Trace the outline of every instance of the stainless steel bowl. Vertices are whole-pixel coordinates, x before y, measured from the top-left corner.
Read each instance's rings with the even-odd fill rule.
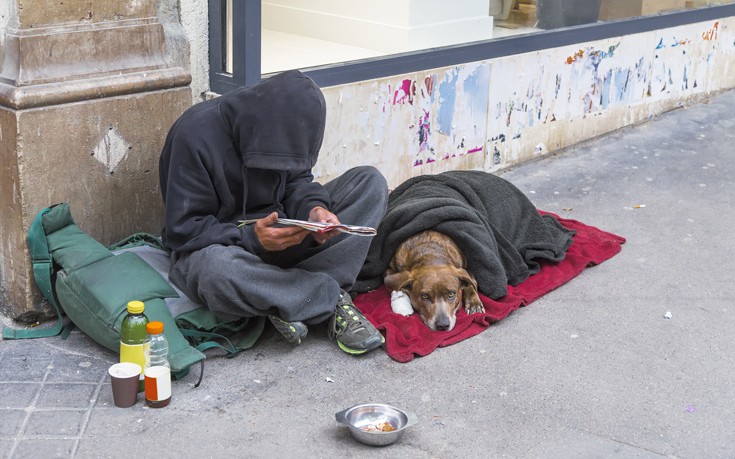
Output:
[[[335,414],[336,421],[348,427],[353,437],[362,443],[375,446],[382,446],[394,443],[401,437],[407,428],[417,423],[416,416],[390,405],[377,403],[370,403],[353,406]],[[389,426],[388,431],[382,430],[382,426]]]

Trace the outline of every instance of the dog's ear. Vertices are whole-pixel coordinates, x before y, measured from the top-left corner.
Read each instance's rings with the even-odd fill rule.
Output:
[[[468,287],[472,287],[476,292],[477,288],[477,283],[473,275],[463,269],[457,269],[458,277],[463,288]]]
[[[384,278],[384,284],[389,290],[394,291],[405,289],[411,289],[411,285],[412,281],[411,275],[409,271],[403,271],[389,275]]]

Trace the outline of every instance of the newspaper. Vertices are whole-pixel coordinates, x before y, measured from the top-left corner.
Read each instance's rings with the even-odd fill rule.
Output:
[[[276,225],[289,226],[298,226],[310,231],[322,233],[335,230],[345,233],[361,236],[373,236],[377,234],[376,229],[371,227],[342,224],[337,224],[317,222],[312,222],[300,220],[280,218],[276,221]],[[239,226],[248,225],[257,221],[259,219],[251,219],[247,220],[239,220]]]

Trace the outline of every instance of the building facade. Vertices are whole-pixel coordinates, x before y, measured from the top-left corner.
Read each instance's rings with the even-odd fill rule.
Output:
[[[410,177],[456,169],[497,171],[636,123],[735,86],[735,6],[710,6],[626,21],[603,0],[599,15],[609,15],[609,21],[552,31],[533,31],[517,37],[481,37],[482,28],[471,26],[478,12],[467,1],[467,17],[450,19],[468,29],[465,37],[427,51],[390,46],[386,39],[381,50],[357,50],[376,54],[353,64],[336,63],[305,67],[302,61],[285,59],[284,70],[291,64],[303,69],[322,86],[327,102],[327,129],[315,175],[324,182],[355,166],[369,164],[381,169],[393,188]],[[157,158],[169,126],[187,106],[218,94],[212,64],[212,3],[215,11],[227,10],[227,1],[206,3],[189,0],[118,0],[107,2],[68,0],[53,7],[41,0],[11,0],[0,6],[0,208],[0,304],[5,315],[28,322],[48,314],[34,285],[25,236],[32,220],[43,207],[68,201],[78,226],[108,245],[133,232],[159,232],[162,207],[158,189]],[[424,33],[451,35],[451,27],[436,22],[449,14],[413,14],[412,0],[405,0],[406,11],[398,13],[395,1],[383,35],[392,26],[416,47]],[[516,5],[485,1],[494,18],[476,18],[483,27],[506,20]],[[254,48],[219,30],[225,44],[237,73],[237,50]],[[257,39],[257,48],[269,53],[257,58],[279,72],[272,59],[277,46]],[[262,2],[262,15],[288,7],[289,1]],[[273,17],[246,25],[273,31]],[[353,16],[344,22],[358,29],[359,23]],[[374,10],[373,23],[386,15]],[[484,39],[464,47],[462,40]],[[232,23],[234,31],[244,24]]]

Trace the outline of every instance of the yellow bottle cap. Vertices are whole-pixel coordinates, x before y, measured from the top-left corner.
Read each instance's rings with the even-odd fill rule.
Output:
[[[144,303],[141,301],[131,301],[127,303],[127,311],[132,314],[139,314],[144,312]]]

